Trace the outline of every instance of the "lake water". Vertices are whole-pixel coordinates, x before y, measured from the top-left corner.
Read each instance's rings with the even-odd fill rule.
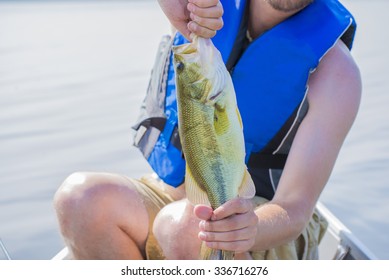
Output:
[[[70,2],[0,1],[0,236],[13,259],[49,259],[63,247],[52,204],[52,197],[64,178],[73,171],[101,171],[121,173],[133,177],[151,171],[136,149],[131,146],[131,126],[136,119],[138,108],[147,87],[148,78],[160,36],[169,32],[169,25],[155,1],[78,1]],[[359,25],[353,53],[362,73],[364,88],[362,104],[356,122],[345,143],[331,178],[322,196],[322,201],[345,225],[349,227],[366,246],[381,259],[389,259],[389,185],[388,181],[389,163],[389,83],[388,74],[389,56],[386,50],[389,39],[389,34],[385,29],[389,24],[389,18],[385,14],[389,7],[389,3],[385,1],[364,1],[348,0],[342,2],[354,13]],[[0,259],[5,259],[0,249]]]

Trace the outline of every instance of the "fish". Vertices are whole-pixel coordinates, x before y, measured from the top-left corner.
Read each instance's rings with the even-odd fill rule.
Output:
[[[185,187],[188,200],[193,204],[206,204],[215,209],[233,198],[240,197],[251,199],[255,194],[255,187],[245,163],[245,147],[242,121],[237,104],[235,92],[232,80],[219,51],[210,39],[195,36],[191,42],[172,47],[173,61],[175,71],[178,119],[178,128],[184,157],[186,162]],[[215,250],[208,247],[202,242],[199,258],[209,260],[229,260],[234,259],[234,251]]]

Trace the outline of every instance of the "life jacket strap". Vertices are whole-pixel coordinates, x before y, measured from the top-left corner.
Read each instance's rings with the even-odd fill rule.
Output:
[[[162,117],[152,117],[147,119],[146,119],[141,122],[135,126],[134,125],[133,129],[137,130],[142,126],[146,128],[154,127],[161,131],[162,131],[166,123],[166,118]]]
[[[252,153],[249,158],[248,165],[250,168],[267,169],[283,169],[285,165],[287,158],[288,155],[284,154],[270,154],[256,153]]]
[[[178,150],[182,152],[182,147],[178,130],[178,126],[175,126],[174,130],[173,131],[170,139],[170,143],[175,146]],[[183,157],[183,152],[182,155]]]

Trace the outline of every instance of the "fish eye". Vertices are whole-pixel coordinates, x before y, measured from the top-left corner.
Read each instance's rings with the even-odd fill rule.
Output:
[[[181,71],[185,68],[184,63],[180,62],[177,64],[177,70],[180,71]]]

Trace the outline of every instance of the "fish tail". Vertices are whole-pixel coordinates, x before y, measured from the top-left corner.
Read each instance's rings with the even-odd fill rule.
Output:
[[[234,252],[232,251],[226,251],[222,250],[212,249],[206,246],[204,242],[203,242],[201,247],[200,258],[200,259],[205,260],[234,260]]]

